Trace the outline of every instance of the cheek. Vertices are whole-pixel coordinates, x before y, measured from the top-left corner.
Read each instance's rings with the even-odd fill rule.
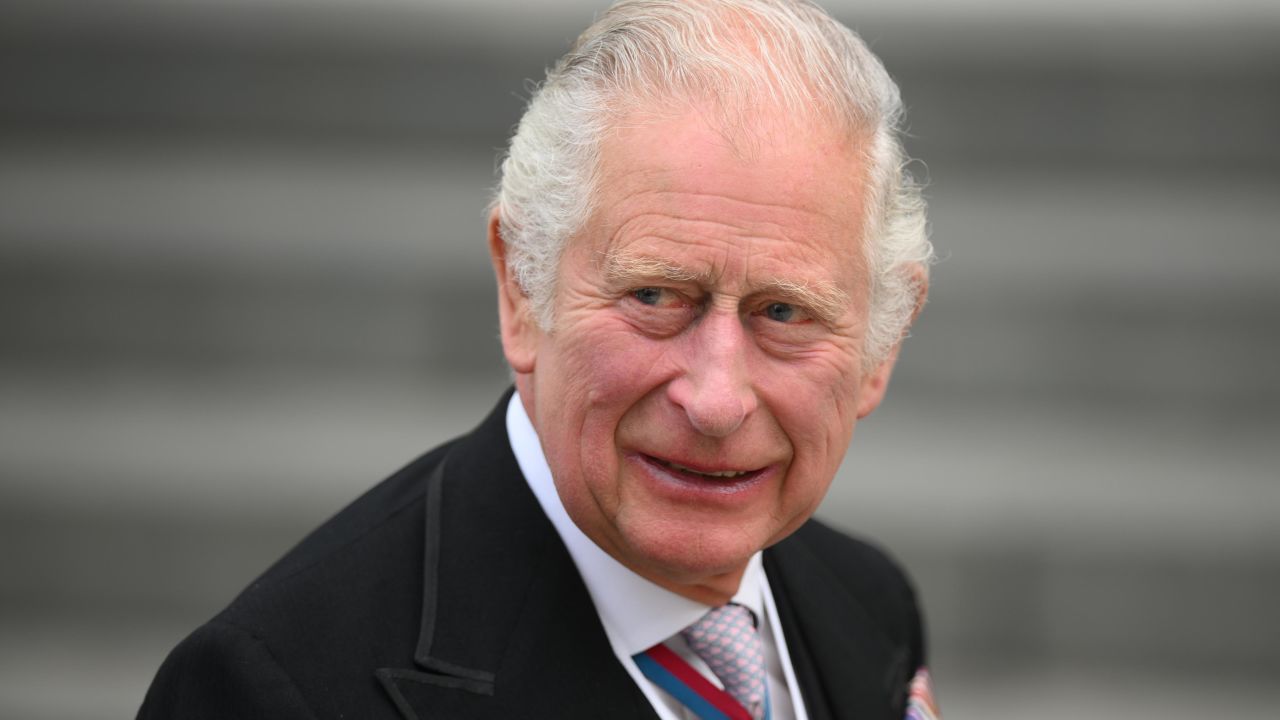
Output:
[[[825,383],[793,382],[779,404],[774,405],[776,418],[792,444],[793,456],[779,498],[779,517],[790,518],[784,529],[789,532],[815,512],[825,497],[849,445],[856,416],[852,411],[856,400],[856,385],[844,382],[842,378],[828,376]]]
[[[618,469],[619,427],[663,381],[657,368],[666,362],[659,359],[663,351],[652,341],[602,319],[593,323],[565,324],[547,344],[544,357],[550,362],[540,363],[536,372],[541,382],[539,394],[548,400],[542,403],[544,444],[554,468],[566,477],[577,476],[595,488],[594,495],[607,494]],[[608,498],[597,497],[597,501],[609,505]]]
[[[770,374],[775,380],[769,384],[770,407],[795,448],[795,461],[804,474],[814,473],[821,475],[834,470],[843,457],[852,433],[856,417],[860,375],[857,369],[857,359],[841,354],[836,356],[813,358],[811,362],[780,368]]]
[[[576,400],[584,412],[602,411],[615,416],[648,394],[664,381],[669,363],[664,343],[641,336],[619,323],[605,321],[591,326],[581,326],[560,334],[556,356],[558,361],[554,371],[568,396]]]

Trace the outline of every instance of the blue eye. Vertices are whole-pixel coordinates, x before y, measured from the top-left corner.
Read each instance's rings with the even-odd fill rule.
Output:
[[[662,295],[662,290],[658,288],[648,287],[633,290],[632,295],[635,299],[644,304],[654,306],[658,305]]]
[[[795,308],[789,304],[783,303],[771,303],[765,309],[764,314],[772,320],[785,323],[791,321],[795,314]]]

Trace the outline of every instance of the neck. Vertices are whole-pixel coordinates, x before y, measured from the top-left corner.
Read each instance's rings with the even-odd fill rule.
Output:
[[[695,583],[679,583],[666,578],[639,571],[635,567],[631,569],[652,582],[672,592],[710,607],[716,607],[727,604],[738,591],[745,572],[745,567],[736,571],[714,576]]]

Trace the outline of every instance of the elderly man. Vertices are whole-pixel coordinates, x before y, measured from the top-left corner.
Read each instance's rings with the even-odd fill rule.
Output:
[[[883,399],[901,338],[925,298],[930,251],[919,192],[902,169],[897,88],[861,40],[815,7],[799,0],[634,0],[615,5],[581,36],[532,99],[509,148],[487,233],[498,285],[502,344],[516,384],[479,429],[416,460],[327,523],[176,649],[161,669],[139,715],[144,718],[925,718],[933,717],[917,603],[903,574],[878,551],[809,520],[836,473],[856,424]]]

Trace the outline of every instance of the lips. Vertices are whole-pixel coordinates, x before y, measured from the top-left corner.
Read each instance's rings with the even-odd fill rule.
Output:
[[[730,480],[753,474],[758,471],[736,471],[732,470],[720,471],[702,471],[659,458],[646,456],[652,461],[669,469],[674,470],[683,474],[690,474],[710,479],[725,479]]]
[[[639,458],[652,468],[659,470],[665,475],[685,483],[721,490],[734,490],[752,484],[764,475],[767,468],[749,470],[727,469],[708,466],[694,466],[642,453]]]

